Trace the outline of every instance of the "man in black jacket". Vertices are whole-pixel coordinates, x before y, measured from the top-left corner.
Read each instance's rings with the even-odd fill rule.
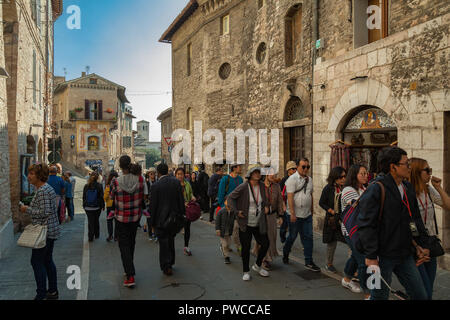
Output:
[[[210,216],[209,221],[211,224],[214,220],[214,213],[218,205],[217,200],[218,191],[219,187],[220,180],[222,179],[223,174],[223,170],[221,166],[217,166],[215,170],[215,173],[209,178],[208,183],[208,195],[211,200]]]
[[[420,247],[417,243],[422,243],[426,240],[427,234],[421,218],[413,186],[405,180],[409,177],[410,169],[406,151],[396,147],[391,147],[382,150],[378,157],[378,165],[382,172],[376,180],[382,183],[385,189],[385,199],[383,209],[380,217],[381,195],[381,188],[377,183],[371,184],[360,200],[360,212],[357,223],[359,239],[355,247],[366,256],[366,266],[379,266],[382,278],[390,285],[393,273],[395,274],[411,299],[416,300],[427,299],[427,295],[414,258],[414,250],[417,257],[417,264],[425,262],[429,259],[429,251]],[[382,280],[380,289],[371,289],[371,300],[387,300],[389,296],[389,290]]]
[[[185,206],[182,188],[180,182],[174,177],[168,176],[168,166],[162,162],[157,168],[159,180],[151,187],[150,209],[151,215],[151,224],[155,229],[156,235],[159,239],[160,253],[159,257],[161,270],[167,275],[172,275],[172,267],[175,262],[175,237],[177,232],[173,230],[172,226],[168,224],[168,220],[172,217],[185,215]]]
[[[209,204],[208,189],[208,183],[209,177],[205,170],[204,164],[200,164],[199,167],[200,173],[199,171],[198,180],[198,185],[200,198],[199,199],[200,204],[202,212],[208,212],[210,208]]]

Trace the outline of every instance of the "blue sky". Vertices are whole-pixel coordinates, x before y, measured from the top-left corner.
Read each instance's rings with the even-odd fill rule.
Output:
[[[131,103],[136,120],[134,126],[137,121],[146,120],[150,122],[150,141],[160,141],[160,125],[156,118],[162,111],[171,106],[172,99],[169,93],[172,89],[171,80],[171,45],[158,42],[159,38],[186,5],[189,0],[64,0],[64,12],[55,24],[55,75],[62,76],[66,67],[66,79],[72,79],[80,77],[86,66],[90,66],[90,73],[96,73],[127,88],[127,96]],[[67,8],[71,5],[78,5],[81,10],[81,30],[69,30],[65,24],[71,15],[67,13]],[[138,95],[143,93],[155,95]]]

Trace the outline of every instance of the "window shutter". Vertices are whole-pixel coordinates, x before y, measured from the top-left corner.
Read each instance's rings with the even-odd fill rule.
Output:
[[[85,100],[85,119],[89,120],[90,119],[90,115],[89,100]]]
[[[103,120],[103,107],[102,100],[98,101],[98,120]]]

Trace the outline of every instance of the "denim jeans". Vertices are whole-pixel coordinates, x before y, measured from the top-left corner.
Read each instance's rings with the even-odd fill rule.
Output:
[[[284,214],[282,217],[282,223],[280,227],[280,239],[283,244],[286,240],[286,236],[289,224],[289,217],[287,213],[288,212],[284,212]]]
[[[388,284],[391,285],[392,279],[392,272],[396,275],[402,285],[405,289],[407,294],[411,300],[427,300],[428,296],[418,269],[412,256],[401,259],[388,258],[384,257],[379,257],[379,266],[381,271],[381,275]],[[389,290],[382,280],[381,282],[381,289],[375,289],[371,290],[371,300],[388,300],[389,296]]]
[[[296,222],[292,223],[290,220],[290,215],[288,215],[289,223],[289,234],[283,249],[284,256],[288,257],[292,247],[296,239],[298,234],[300,233],[300,238],[304,249],[305,263],[307,265],[313,262],[312,256],[313,250],[313,238],[312,219],[312,215],[306,218],[297,218]]]
[[[36,283],[37,287],[37,299],[41,300],[45,298],[47,294],[47,278],[48,280],[49,293],[53,293],[57,291],[57,270],[52,257],[53,253],[54,243],[54,239],[47,239],[46,246],[41,249],[33,249],[32,251],[31,264],[33,268]]]
[[[66,207],[67,209],[68,215],[72,220],[74,217],[74,205],[73,198],[67,198],[66,196],[65,201]]]
[[[422,278],[428,297],[429,300],[432,300],[433,291],[434,283],[436,277],[437,267],[437,261],[436,257],[430,259],[430,261],[419,266],[418,269]]]
[[[360,281],[360,286],[364,293],[369,293],[369,289],[367,287],[367,280],[369,275],[367,273],[367,267],[365,263],[365,256],[363,255],[355,249],[352,242],[348,236],[344,237],[352,253],[351,256],[347,261],[344,271],[345,276],[352,279],[356,270],[358,271],[358,277]]]

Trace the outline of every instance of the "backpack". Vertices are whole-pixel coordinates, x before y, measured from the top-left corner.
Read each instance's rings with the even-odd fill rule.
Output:
[[[93,189],[89,189],[88,187],[86,194],[86,199],[87,207],[97,207],[98,205],[98,190],[97,188]]]
[[[357,219],[359,215],[360,211],[359,205],[362,194],[357,200],[353,200],[351,204],[347,205],[343,211],[341,216],[342,222],[346,229],[350,239],[356,249],[356,245],[359,239]],[[375,182],[380,186],[381,190],[381,203],[379,215],[379,221],[381,221],[383,208],[384,208],[385,194],[385,190],[384,185],[380,182]]]

